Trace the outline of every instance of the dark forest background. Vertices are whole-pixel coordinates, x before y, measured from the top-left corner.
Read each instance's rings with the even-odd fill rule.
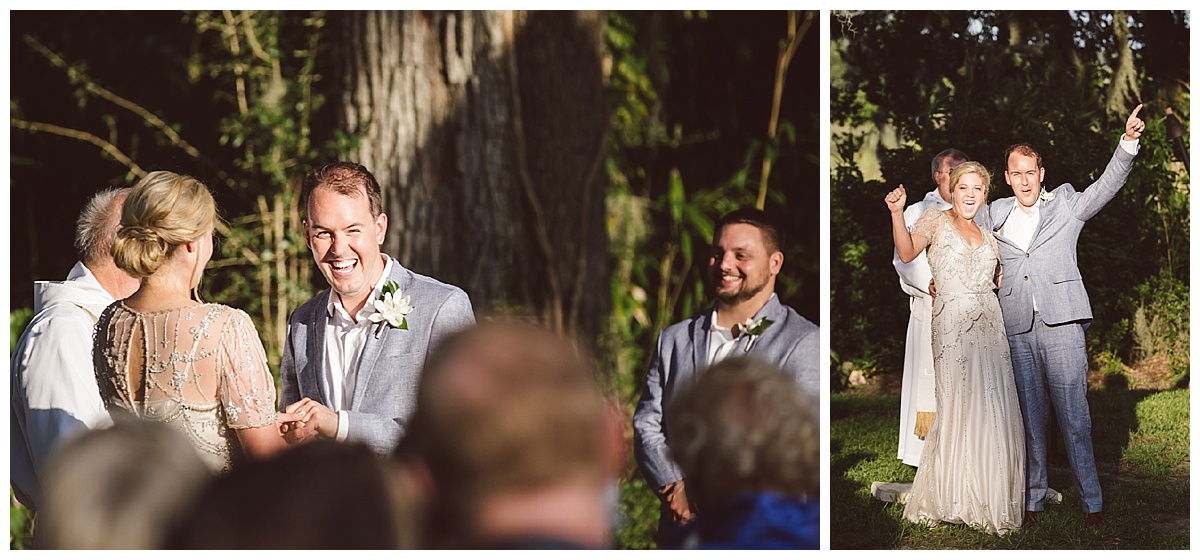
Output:
[[[296,201],[299,180],[307,169],[334,158],[361,161],[382,183],[390,228],[384,249],[409,268],[460,286],[470,295],[479,315],[514,314],[549,325],[593,348],[608,386],[631,411],[657,331],[710,305],[701,279],[714,220],[735,207],[759,205],[786,224],[786,256],[779,292],[782,301],[819,323],[819,82],[819,33],[811,12],[328,12],[26,11],[10,13],[10,323],[15,334],[29,318],[32,281],[62,279],[76,259],[72,249],[73,223],[88,196],[106,186],[130,186],[149,170],[164,169],[191,174],[209,184],[223,213],[218,249],[201,289],[206,299],[245,308],[257,323],[275,371],[287,313],[325,287],[303,244]],[[622,483],[624,523],[617,538],[623,548],[649,547],[658,506],[633,468]]]
[[[1189,380],[1189,283],[1190,175],[1187,162],[1190,137],[1189,15],[1185,12],[1149,11],[1095,12],[966,11],[944,12],[833,12],[831,20],[831,378],[836,391],[857,383],[901,375],[908,308],[891,261],[893,246],[882,196],[898,184],[907,186],[911,204],[934,187],[929,164],[936,153],[951,146],[962,150],[993,172],[991,200],[1013,195],[1001,176],[1005,147],[1027,141],[1040,149],[1046,171],[1045,184],[1051,188],[1067,182],[1082,190],[1100,175],[1115,150],[1127,116],[1141,102],[1147,127],[1131,175],[1120,193],[1083,230],[1077,251],[1095,317],[1086,335],[1096,377],[1134,387],[1143,379],[1186,387]]]

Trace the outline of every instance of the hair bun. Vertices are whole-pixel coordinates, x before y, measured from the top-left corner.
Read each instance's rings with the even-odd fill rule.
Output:
[[[160,243],[165,241],[155,229],[138,225],[122,226],[118,231],[118,237],[139,241],[145,243]]]

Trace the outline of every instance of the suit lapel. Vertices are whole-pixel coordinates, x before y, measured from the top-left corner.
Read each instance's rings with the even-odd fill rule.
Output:
[[[708,353],[709,332],[711,324],[712,311],[710,308],[709,312],[693,323],[692,327],[691,338],[693,353],[693,364],[692,373],[696,374],[707,367]]]
[[[332,403],[324,402],[329,392],[323,372],[326,359],[326,348],[325,344],[326,328],[328,321],[328,308],[327,304],[332,288],[330,288],[320,293],[318,299],[323,304],[314,306],[312,314],[308,319],[308,334],[306,344],[306,355],[310,357],[302,372],[308,382],[316,385],[318,398],[327,406],[332,406]]]
[[[994,233],[998,233],[1003,227],[1012,211],[1012,202],[1014,199],[1008,198],[1004,198],[993,203],[994,209],[989,208],[989,213],[991,220],[991,228]]]
[[[370,385],[370,380],[380,356],[386,345],[403,343],[391,337],[402,336],[407,333],[386,325],[382,326],[377,338],[376,333],[380,325],[372,325],[358,362],[354,391],[351,401],[351,410],[361,408],[361,401],[365,398],[367,389]],[[411,283],[411,277],[398,261],[391,259],[391,269],[388,279],[396,281],[401,292],[407,294]]]
[[[766,319],[772,321],[772,326],[781,322],[783,318],[783,310],[782,305],[779,301],[777,294],[774,294],[757,314],[755,320]],[[769,326],[762,333],[751,347],[749,353],[756,354],[763,352],[768,347],[772,344],[776,337],[776,333],[783,327],[773,328]]]
[[[1051,204],[1042,204],[1039,208],[1039,217],[1038,224],[1031,238],[1029,248],[1026,252],[1031,252],[1046,241],[1046,237],[1042,235],[1048,224],[1061,204],[1057,205]]]

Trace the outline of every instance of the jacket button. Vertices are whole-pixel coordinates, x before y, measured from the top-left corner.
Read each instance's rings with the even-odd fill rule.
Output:
[[[1027,252],[1023,255],[1027,258],[1029,258],[1029,256],[1030,256],[1028,252]]]
[[[1029,277],[1028,276],[1024,276],[1024,280],[1027,281],[1028,281]]]

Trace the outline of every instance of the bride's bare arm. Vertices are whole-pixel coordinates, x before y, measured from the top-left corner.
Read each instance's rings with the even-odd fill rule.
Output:
[[[295,420],[295,415],[290,415],[283,413],[278,413],[275,422],[261,427],[236,429],[235,432],[243,450],[248,457],[255,459],[265,459],[287,447],[288,445],[281,431],[281,426],[286,422]]]
[[[911,262],[928,244],[928,240],[922,235],[909,232],[904,220],[903,214],[906,197],[904,188],[901,184],[897,189],[893,190],[884,198],[890,213],[892,225],[893,238],[898,257],[905,263]]]

